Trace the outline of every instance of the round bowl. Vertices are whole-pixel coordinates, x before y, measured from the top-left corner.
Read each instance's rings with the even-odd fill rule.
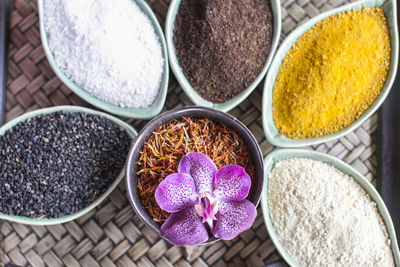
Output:
[[[234,108],[247,98],[254,90],[264,77],[270,65],[278,45],[281,33],[281,5],[279,0],[270,0],[272,11],[274,16],[273,25],[273,36],[270,53],[261,72],[249,86],[239,94],[224,103],[214,103],[206,100],[195,91],[186,78],[178,62],[173,41],[174,27],[175,20],[177,15],[181,0],[172,0],[169,6],[166,21],[165,30],[166,40],[169,57],[171,68],[175,75],[180,85],[188,97],[192,100],[194,104],[209,107],[226,112]]]
[[[84,215],[93,209],[109,196],[109,195],[121,181],[125,173],[125,165],[119,174],[107,190],[88,206],[72,214],[56,218],[41,218],[41,219],[22,216],[12,216],[0,212],[0,219],[30,225],[38,225],[42,226],[59,224],[71,221]],[[13,127],[17,124],[28,119],[41,115],[54,113],[60,111],[78,113],[86,113],[101,116],[115,123],[125,129],[129,136],[132,140],[136,137],[137,133],[135,129],[128,124],[115,117],[108,114],[90,109],[77,106],[58,106],[36,110],[22,115],[12,120],[4,125],[0,128],[0,136],[4,135],[5,132]]]
[[[385,205],[378,192],[368,180],[348,164],[332,156],[322,153],[308,150],[292,149],[279,149],[281,150],[276,150],[267,155],[264,162],[265,165],[264,184],[262,195],[261,203],[264,220],[268,233],[279,253],[290,266],[299,266],[299,264],[288,254],[275,231],[269,214],[268,195],[269,175],[275,164],[279,161],[294,158],[306,158],[323,162],[332,166],[351,177],[369,194],[370,198],[374,201],[386,227],[391,243],[391,247],[395,264],[396,266],[400,266],[400,254],[394,227],[389,213]]]
[[[159,223],[154,222],[142,204],[140,195],[137,186],[138,178],[136,174],[138,169],[137,163],[143,146],[156,128],[174,119],[179,119],[183,117],[202,118],[207,118],[213,121],[224,123],[230,129],[234,130],[247,146],[252,156],[255,167],[255,172],[254,183],[247,199],[257,206],[260,200],[263,183],[263,160],[261,151],[257,142],[253,135],[247,128],[247,127],[234,117],[226,113],[214,109],[203,107],[191,106],[168,111],[161,114],[149,122],[139,133],[135,139],[128,156],[126,167],[126,186],[128,194],[128,198],[131,203],[134,210],[141,220],[156,233],[161,236]],[[214,242],[219,239],[211,237],[206,243]]]
[[[103,110],[116,115],[129,118],[146,119],[152,118],[159,114],[164,106],[168,88],[169,72],[168,59],[166,45],[163,31],[156,17],[151,9],[145,1],[138,0],[134,0],[135,2],[147,16],[153,25],[156,34],[159,38],[162,49],[162,53],[164,61],[163,71],[160,88],[157,96],[153,103],[149,106],[141,108],[130,108],[117,106],[107,102],[91,94],[86,90],[78,85],[61,71],[56,63],[52,52],[50,49],[47,36],[44,25],[44,0],[38,0],[38,6],[39,14],[41,39],[44,51],[51,67],[59,79],[70,89],[84,100],[96,107]]]
[[[396,8],[396,2],[392,0],[364,0],[356,2],[322,13],[303,24],[290,33],[277,51],[267,75],[265,81],[262,104],[262,116],[264,132],[268,141],[275,146],[284,147],[300,147],[313,145],[330,141],[338,138],[352,131],[359,126],[373,114],[381,105],[387,96],[394,81],[397,70],[399,49]],[[391,38],[391,60],[388,75],[380,94],[367,110],[355,121],[345,128],[335,133],[316,138],[298,139],[289,138],[281,134],[276,127],[273,118],[273,112],[272,97],[274,83],[282,61],[294,43],[300,37],[317,23],[334,14],[350,10],[365,8],[377,7],[378,6],[383,6],[385,15],[386,15]]]

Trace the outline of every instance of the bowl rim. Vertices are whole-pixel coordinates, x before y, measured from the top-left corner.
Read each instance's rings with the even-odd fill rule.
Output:
[[[172,0],[169,6],[165,26],[165,34],[170,66],[178,82],[185,93],[194,104],[197,105],[213,108],[222,111],[227,112],[234,108],[246,99],[257,87],[265,76],[270,66],[278,46],[281,34],[282,23],[281,12],[281,6],[279,0],[269,0],[274,17],[273,22],[273,36],[271,44],[271,50],[263,68],[251,84],[240,93],[234,97],[223,103],[214,103],[206,100],[195,91],[186,78],[178,62],[173,41],[173,32],[175,19],[180,5],[181,0]]]
[[[147,107],[139,108],[130,108],[118,106],[107,102],[91,94],[86,90],[79,86],[62,71],[57,65],[52,52],[49,46],[47,35],[44,24],[44,0],[38,0],[38,9],[39,17],[40,33],[43,49],[50,65],[55,74],[65,85],[85,101],[98,108],[116,115],[129,118],[146,119],[152,118],[159,114],[163,108],[165,104],[168,88],[169,75],[168,54],[165,40],[164,33],[153,11],[145,1],[139,0],[132,0],[149,19],[159,40],[164,61],[163,70],[159,91],[153,103]]]
[[[381,105],[389,93],[394,81],[397,72],[399,52],[399,41],[397,24],[396,1],[390,0],[362,0],[332,9],[324,12],[312,18],[292,31],[285,39],[275,54],[273,61],[266,76],[263,92],[262,103],[262,117],[264,133],[268,141],[275,146],[292,148],[309,146],[331,141],[339,138],[354,130],[366,121]],[[272,112],[273,108],[272,103],[272,96],[276,75],[284,58],[296,40],[317,23],[328,17],[341,12],[360,9],[366,7],[378,7],[382,5],[385,9],[385,14],[389,27],[391,39],[391,61],[386,80],[379,95],[370,106],[361,116],[348,126],[334,133],[314,138],[296,139],[287,137],[281,134],[277,129],[274,122]]]
[[[17,117],[0,127],[0,136],[4,135],[6,131],[12,128],[19,123],[25,121],[30,118],[36,117],[41,115],[50,114],[61,111],[76,113],[86,113],[101,116],[115,123],[125,129],[129,136],[132,144],[134,138],[137,136],[137,131],[127,123],[109,114],[84,107],[77,106],[63,105],[40,109],[29,112]],[[69,215],[67,215],[57,218],[40,218],[42,219],[20,216],[10,215],[0,212],[0,219],[8,221],[30,225],[46,226],[65,223],[76,219],[88,213],[92,210],[111,194],[111,192],[116,188],[123,178],[125,174],[125,167],[124,165],[119,174],[105,192],[89,205],[82,209]]]
[[[360,185],[365,192],[369,195],[372,201],[376,203],[377,210],[385,225],[388,236],[391,242],[390,246],[395,264],[396,266],[400,265],[400,254],[394,226],[389,212],[384,202],[375,188],[367,179],[351,166],[343,161],[333,156],[323,153],[311,150],[299,149],[277,149],[268,154],[265,158],[264,163],[264,186],[261,201],[261,206],[265,225],[268,233],[273,243],[284,260],[291,266],[300,266],[288,253],[279,239],[271,220],[269,211],[268,198],[269,175],[271,172],[275,164],[280,161],[295,158],[306,158],[319,161],[325,163],[350,176],[356,183]]]
[[[260,185],[252,191],[253,200],[251,200],[256,207],[260,201],[264,178],[263,177],[264,167],[263,155],[256,139],[249,129],[241,122],[230,114],[207,107],[195,106],[187,106],[170,110],[162,113],[146,124],[135,138],[128,155],[125,173],[126,175],[126,189],[129,201],[133,209],[143,223],[149,227],[154,232],[169,242],[169,241],[162,236],[160,232],[160,228],[159,224],[153,221],[144,207],[141,202],[141,198],[138,192],[137,183],[138,178],[134,172],[137,165],[137,160],[144,144],[152,133],[154,129],[174,119],[177,119],[185,116],[189,117],[206,118],[223,123],[228,127],[232,129],[234,126],[237,134],[242,138],[247,139],[248,143],[246,143],[248,147],[252,146],[254,153],[252,154],[254,163],[256,170],[255,178]],[[208,241],[202,245],[213,243],[221,239],[211,237]],[[221,118],[226,121],[220,121]]]

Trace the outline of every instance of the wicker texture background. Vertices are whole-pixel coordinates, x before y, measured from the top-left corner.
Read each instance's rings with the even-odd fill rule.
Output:
[[[22,266],[151,266],[208,266],[263,266],[268,263],[277,260],[279,256],[267,234],[260,211],[252,229],[231,241],[221,241],[209,247],[202,246],[188,249],[171,246],[156,235],[140,221],[131,208],[125,196],[123,182],[99,207],[80,219],[62,225],[45,227],[32,227],[0,220],[0,265],[12,263]],[[55,105],[69,104],[88,106],[59,81],[51,69],[46,59],[41,45],[36,0],[15,0],[10,23],[10,38],[8,62],[7,120],[11,119],[28,111]],[[318,145],[313,149],[331,154],[349,163],[374,183],[377,163],[375,132],[378,123],[376,114],[361,127],[337,141]],[[283,38],[296,26],[321,12],[349,2],[340,0],[282,0]],[[230,113],[246,124],[256,137],[265,155],[274,148],[265,139],[262,128],[261,117],[261,106],[262,84],[248,99]],[[175,80],[171,71],[169,92],[164,110],[191,104]],[[169,3],[169,0],[148,0],[163,27]],[[139,131],[146,121],[130,120],[129,122]]]

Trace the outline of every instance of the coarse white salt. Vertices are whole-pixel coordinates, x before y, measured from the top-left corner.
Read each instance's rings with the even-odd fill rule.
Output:
[[[160,41],[150,20],[140,9],[133,0],[44,0],[44,23],[50,49],[59,68],[65,74],[79,86],[95,96],[109,103],[123,107],[131,107],[136,108],[149,106],[154,102],[159,90],[162,77],[164,61]]]
[[[362,187],[350,177],[333,167],[323,162],[302,158],[295,158],[277,162],[269,176],[268,199],[271,220],[279,238],[290,256],[303,266],[394,266],[393,256],[390,247],[390,241],[383,221],[377,210],[376,205]]]

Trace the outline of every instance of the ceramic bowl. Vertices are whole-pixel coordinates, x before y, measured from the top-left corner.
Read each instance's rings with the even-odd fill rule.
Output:
[[[44,51],[51,67],[61,81],[70,89],[84,100],[96,107],[113,114],[124,117],[142,119],[149,119],[154,117],[160,113],[165,103],[168,88],[169,72],[168,59],[166,45],[163,31],[156,17],[150,7],[146,3],[145,1],[139,0],[133,0],[147,16],[153,25],[156,33],[160,40],[164,62],[162,78],[160,88],[157,96],[154,102],[149,106],[142,108],[131,108],[121,107],[107,102],[91,94],[83,88],[77,85],[76,83],[63,73],[56,63],[52,52],[49,46],[47,35],[44,25],[44,4],[45,0],[38,0],[38,5],[39,13],[41,38]]]
[[[143,146],[156,128],[174,119],[181,119],[182,117],[203,118],[207,118],[213,121],[224,123],[229,128],[235,131],[248,147],[255,166],[255,175],[254,183],[247,199],[248,199],[256,205],[259,203],[263,184],[263,161],[261,151],[256,140],[250,131],[238,120],[229,114],[213,109],[205,107],[190,106],[183,108],[175,109],[161,114],[149,122],[139,133],[135,139],[128,156],[126,167],[126,185],[128,196],[134,210],[142,221],[156,233],[160,236],[160,224],[153,221],[142,204],[140,195],[137,186],[137,182],[138,178],[136,174],[138,169],[137,163]],[[207,243],[215,242],[218,239],[210,238]]]
[[[355,2],[323,13],[311,19],[293,31],[284,41],[281,45],[276,54],[266,77],[265,82],[263,95],[262,114],[263,126],[266,137],[271,144],[282,147],[299,147],[313,145],[334,140],[352,131],[359,126],[373,114],[381,105],[387,96],[394,81],[397,70],[398,60],[399,46],[396,9],[396,2],[392,0],[362,0],[364,1]],[[322,20],[334,14],[346,11],[364,8],[376,7],[382,5],[388,22],[391,38],[391,60],[390,67],[386,81],[379,96],[372,104],[360,117],[347,127],[335,133],[316,138],[298,139],[292,139],[280,134],[274,123],[272,109],[272,95],[274,83],[282,61],[296,40],[317,23]]]
[[[93,209],[105,199],[115,188],[121,181],[124,176],[125,166],[107,190],[88,206],[72,214],[57,218],[41,218],[41,219],[22,216],[11,216],[0,212],[0,220],[4,220],[31,225],[41,225],[39,226],[59,224],[74,220],[84,215]],[[54,107],[36,110],[22,115],[12,120],[4,125],[0,128],[0,136],[4,135],[5,132],[19,123],[28,119],[41,115],[54,113],[60,111],[78,113],[86,113],[101,116],[115,123],[125,129],[131,139],[135,138],[137,134],[136,130],[128,124],[115,117],[105,113],[86,108],[75,106],[58,106]]]
[[[180,4],[181,0],[172,0],[169,6],[166,21],[165,31],[166,35],[166,40],[169,57],[171,68],[175,75],[180,85],[188,97],[192,100],[194,104],[209,107],[226,112],[234,108],[247,98],[254,90],[264,77],[270,65],[279,42],[281,31],[281,8],[279,0],[270,0],[272,11],[274,16],[273,27],[273,36],[271,50],[263,69],[249,87],[233,98],[223,103],[213,103],[206,100],[195,91],[186,78],[178,62],[173,41],[174,26],[175,20]]]
[[[377,204],[377,208],[385,224],[391,243],[391,247],[394,259],[395,265],[400,267],[400,255],[394,227],[389,213],[384,203],[379,194],[370,182],[358,172],[346,163],[332,156],[322,153],[308,150],[292,149],[282,149],[273,151],[265,158],[264,165],[265,172],[264,177],[264,187],[263,189],[261,203],[264,220],[268,233],[276,248],[287,263],[291,266],[299,266],[295,260],[288,254],[276,233],[269,214],[268,197],[269,175],[275,164],[280,161],[295,158],[307,158],[320,161],[330,165],[353,178],[370,196],[373,201]]]

